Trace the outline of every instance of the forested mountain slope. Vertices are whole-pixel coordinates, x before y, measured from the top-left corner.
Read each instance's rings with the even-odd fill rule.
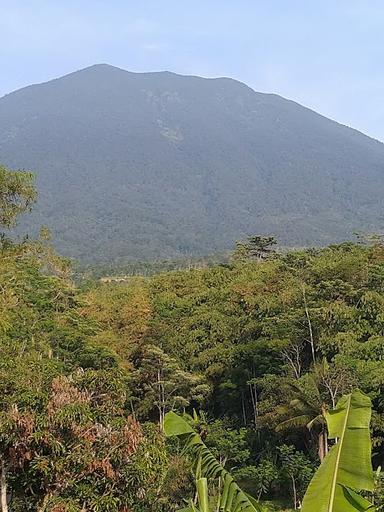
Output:
[[[52,229],[56,243],[62,253],[90,262],[115,261],[132,258],[148,259],[206,254],[227,249],[238,239],[253,233],[272,233],[285,245],[323,244],[351,237],[354,231],[380,231],[384,224],[383,210],[380,203],[384,194],[384,145],[299,105],[275,95],[257,93],[242,83],[227,78],[211,79],[178,75],[168,72],[136,74],[106,65],[97,65],[49,82],[24,88],[0,99],[0,162],[14,168],[27,168],[36,172],[40,194],[37,210],[23,228],[46,224]]]

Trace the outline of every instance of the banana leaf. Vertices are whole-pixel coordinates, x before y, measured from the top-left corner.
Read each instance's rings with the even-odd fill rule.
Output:
[[[179,438],[184,446],[184,450],[193,456],[195,467],[196,479],[199,501],[199,508],[200,512],[205,512],[210,509],[202,508],[200,501],[204,496],[204,505],[205,507],[208,494],[206,485],[209,478],[220,480],[221,484],[221,493],[219,498],[218,509],[221,512],[261,512],[261,508],[257,501],[243,492],[230,474],[216,459],[204,443],[200,437],[184,419],[173,412],[170,412],[165,415],[164,428],[165,432],[168,437],[175,436]]]
[[[370,437],[371,401],[366,395],[357,390],[351,394],[341,397],[335,409],[327,414],[326,418],[330,439],[335,439],[336,443],[331,449],[311,481],[303,501],[302,512],[363,512],[369,510],[373,512],[374,506],[358,493],[363,490],[373,491],[374,480],[371,462],[371,442]]]

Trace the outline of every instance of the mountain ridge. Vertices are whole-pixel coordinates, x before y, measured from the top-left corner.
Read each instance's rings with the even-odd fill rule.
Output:
[[[102,62],[94,64],[85,67],[45,81],[31,84],[17,89],[1,96],[0,100],[5,97],[24,90],[38,86],[65,79],[84,72],[93,71],[97,71],[101,69],[112,71],[120,72],[131,75],[147,76],[166,75],[182,78],[190,78],[202,80],[213,81],[227,80],[233,82],[246,88],[257,94],[278,98],[291,103],[299,107],[310,111],[315,114],[351,130],[363,135],[368,138],[377,142],[383,145],[384,142],[349,125],[342,123],[319,112],[310,107],[276,93],[262,92],[257,91],[242,81],[228,76],[207,77],[191,74],[192,75],[180,73],[167,70],[155,71],[139,72],[127,70],[117,66]]]

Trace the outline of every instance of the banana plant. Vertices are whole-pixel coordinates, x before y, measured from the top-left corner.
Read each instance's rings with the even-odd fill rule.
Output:
[[[211,512],[208,488],[208,479],[212,479],[217,481],[221,490],[219,494],[217,506],[215,510],[221,512],[261,512],[262,509],[255,499],[247,495],[238,485],[230,474],[216,459],[204,443],[201,438],[185,420],[174,412],[170,412],[165,415],[164,428],[165,434],[169,437],[175,436],[179,438],[183,444],[184,450],[193,456],[195,472],[196,484],[198,503],[198,508],[191,500],[188,507],[181,512]]]
[[[360,491],[373,491],[374,481],[371,459],[371,444],[370,435],[371,403],[370,398],[357,389],[351,394],[343,396],[339,401],[335,409],[326,413],[326,420],[330,439],[334,439],[335,443],[323,461],[310,483],[302,504],[302,512],[355,512],[374,511],[374,505],[360,495]]]

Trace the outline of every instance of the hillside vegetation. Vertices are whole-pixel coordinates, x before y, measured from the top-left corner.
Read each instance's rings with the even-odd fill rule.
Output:
[[[209,79],[176,75],[168,72],[136,74],[106,65],[97,65],[49,82],[24,88],[0,99],[0,161],[13,168],[32,169],[38,176],[39,202],[32,217],[25,219],[22,231],[33,232],[36,226],[47,225],[52,229],[57,247],[62,254],[80,259],[84,262],[115,264],[130,260],[154,260],[207,255],[232,249],[236,240],[255,233],[274,234],[283,246],[321,245],[350,239],[355,231],[381,232],[384,224],[381,206],[384,189],[384,145],[299,105],[275,95],[258,93],[241,83],[227,78]]]
[[[0,424],[1,495],[10,512],[32,511],[69,512],[162,512],[179,509],[195,492],[191,469],[193,460],[182,451],[182,444],[163,435],[168,412],[182,413],[226,472],[230,472],[243,489],[270,510],[299,507],[312,476],[339,434],[340,420],[331,432],[328,428],[329,411],[343,411],[337,402],[359,387],[370,399],[373,407],[371,427],[374,469],[383,466],[384,415],[382,393],[384,378],[384,247],[379,238],[368,244],[345,243],[318,249],[275,254],[269,240],[257,237],[244,244],[238,244],[231,263],[204,268],[161,273],[148,278],[134,277],[123,283],[88,283],[87,288],[77,289],[70,280],[68,264],[56,256],[43,234],[39,240],[16,243],[2,236],[0,250]],[[13,224],[18,213],[29,208],[34,197],[30,174],[14,174],[1,167],[0,217],[4,226]],[[383,506],[383,482],[378,470],[374,490],[369,496],[381,511]],[[368,409],[369,399],[358,394],[358,402]],[[369,417],[365,415],[363,425],[367,432]],[[212,487],[215,496],[221,488]]]

